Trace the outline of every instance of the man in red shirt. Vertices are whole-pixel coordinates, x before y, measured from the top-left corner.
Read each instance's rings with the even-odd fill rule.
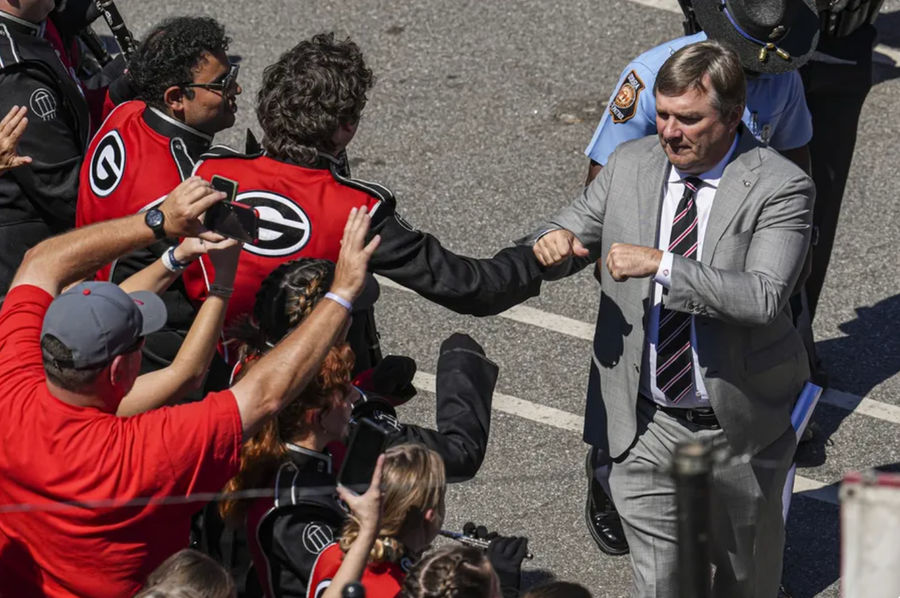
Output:
[[[196,505],[186,504],[195,495],[219,490],[237,471],[240,441],[297,396],[348,324],[348,308],[363,288],[367,261],[379,240],[365,244],[369,218],[364,209],[350,212],[330,300],[321,302],[307,320],[266,356],[231,390],[210,394],[201,402],[159,409],[126,419],[114,416],[118,403],[138,380],[143,337],[166,321],[162,301],[148,294],[129,296],[110,283],[86,283],[60,294],[63,288],[128,252],[150,245],[161,236],[194,236],[201,232],[200,214],[224,197],[195,176],[173,189],[158,209],[81,229],[44,241],[25,256],[0,314],[0,595],[31,596],[124,596],[134,594],[150,571],[188,542],[189,517]],[[226,297],[232,289],[219,287],[214,291]]]

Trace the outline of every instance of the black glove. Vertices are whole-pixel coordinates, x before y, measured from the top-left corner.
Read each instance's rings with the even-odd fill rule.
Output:
[[[528,539],[524,537],[501,537],[492,540],[487,550],[487,555],[499,579],[504,598],[516,598],[519,594],[522,562],[526,556]]]

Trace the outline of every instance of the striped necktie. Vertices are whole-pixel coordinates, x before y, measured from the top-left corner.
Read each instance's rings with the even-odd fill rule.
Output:
[[[661,306],[660,312],[657,347],[656,385],[670,402],[677,403],[683,399],[692,388],[692,353],[690,341],[691,325],[691,314],[669,310]],[[668,251],[692,259],[696,259],[698,244],[698,218],[695,202],[697,190],[703,185],[702,180],[696,177],[688,177],[683,181],[685,189],[676,211],[672,226]]]

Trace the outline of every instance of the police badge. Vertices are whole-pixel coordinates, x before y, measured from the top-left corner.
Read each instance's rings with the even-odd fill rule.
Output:
[[[639,96],[645,85],[633,69],[626,76],[613,101],[609,106],[609,111],[614,123],[624,123],[634,117]]]

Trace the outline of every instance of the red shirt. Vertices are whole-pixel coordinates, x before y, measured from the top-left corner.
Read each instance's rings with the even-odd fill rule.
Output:
[[[0,316],[0,596],[74,596],[119,597],[132,595],[163,560],[188,544],[190,515],[201,507],[201,502],[174,505],[140,504],[124,507],[104,505],[58,507],[66,501],[125,501],[150,497],[181,496],[218,491],[238,470],[242,428],[236,401],[230,391],[211,394],[201,402],[159,409],[126,419],[96,409],[72,406],[51,396],[45,383],[39,339],[43,317],[52,299],[48,293],[34,286],[17,286],[6,296]],[[3,512],[12,505],[34,505],[35,510]]]
[[[364,570],[360,581],[366,592],[366,598],[394,598],[400,592],[406,573],[399,564],[389,562],[375,564],[369,563]],[[317,598],[322,595],[343,562],[344,554],[337,542],[324,549],[318,558],[314,566],[307,592],[307,598]]]

